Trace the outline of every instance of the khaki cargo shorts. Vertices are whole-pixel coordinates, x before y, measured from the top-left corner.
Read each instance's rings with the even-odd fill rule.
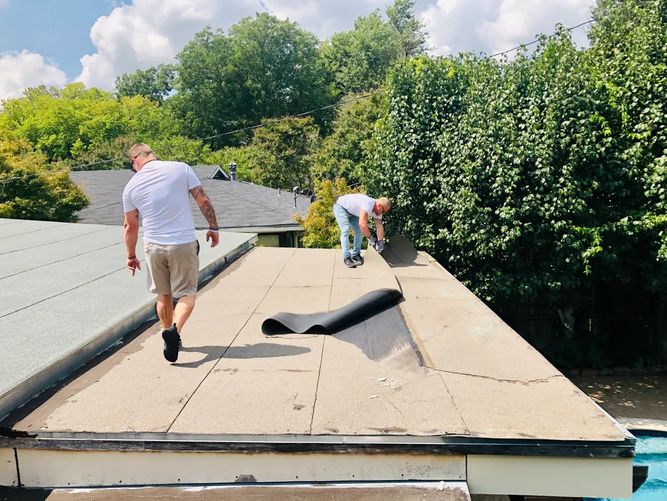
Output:
[[[169,245],[162,245],[148,242],[144,242],[144,251],[148,272],[148,287],[150,292],[162,295],[172,295],[175,299],[185,296],[196,295],[198,282],[199,262],[199,244],[196,240],[187,244]]]

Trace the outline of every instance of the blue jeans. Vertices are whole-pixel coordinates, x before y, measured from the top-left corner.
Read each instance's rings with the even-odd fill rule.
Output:
[[[338,204],[334,204],[333,209],[334,215],[340,228],[341,234],[340,240],[344,258],[347,258],[351,256],[349,248],[349,240],[350,228],[354,229],[354,248],[352,254],[356,256],[360,255],[362,240],[362,233],[359,224],[359,217],[351,214],[341,206]]]

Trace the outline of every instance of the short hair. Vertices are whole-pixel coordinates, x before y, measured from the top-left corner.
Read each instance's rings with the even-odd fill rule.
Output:
[[[387,211],[391,209],[392,205],[392,203],[388,198],[384,197],[381,197],[377,199],[378,203],[379,203],[384,207],[385,211]]]
[[[130,162],[140,155],[146,155],[153,154],[151,147],[144,143],[137,143],[132,146],[129,151],[129,158]]]

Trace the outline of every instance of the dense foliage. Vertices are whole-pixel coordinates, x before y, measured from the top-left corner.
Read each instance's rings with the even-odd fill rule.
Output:
[[[316,183],[316,199],[309,207],[305,218],[295,215],[296,221],[304,227],[303,245],[307,247],[324,248],[340,247],[340,233],[333,214],[333,206],[337,198],[342,195],[360,191],[351,188],[343,177],[332,180],[324,180]]]
[[[177,68],[173,65],[161,64],[156,67],[152,67],[145,70],[138,70],[131,74],[125,74],[117,78],[115,84],[116,94],[119,98],[125,96],[142,96],[161,104],[173,91],[173,86]]]
[[[382,84],[391,65],[405,55],[409,57],[426,52],[426,43],[423,23],[415,17],[413,12],[414,4],[413,0],[396,0],[394,4],[386,9],[387,20],[376,10],[367,16],[358,18],[352,30],[336,33],[322,45],[319,55],[319,66],[332,82],[334,93],[339,96],[351,93],[356,93],[377,87]]]
[[[238,144],[246,135],[219,135],[233,130],[256,124],[265,119],[293,114],[321,107],[331,102],[322,74],[316,69],[318,39],[290,21],[282,21],[264,12],[252,19],[247,17],[232,27],[228,35],[221,31],[214,32],[208,29],[196,35],[178,56],[179,77],[176,86],[177,94],[169,101],[181,121],[185,133],[191,137],[216,136],[209,141],[217,147]]]
[[[580,363],[602,364],[601,351],[615,349],[622,358],[637,351],[617,347],[619,324],[613,320],[620,307],[642,325],[647,339],[658,339],[650,332],[664,327],[662,317],[650,305],[660,304],[667,284],[665,254],[665,137],[667,28],[664,1],[603,0],[595,12],[598,23],[592,33],[593,47],[577,51],[565,29],[550,39],[543,38],[536,52],[503,62],[467,55],[444,59],[417,58],[395,65],[385,86],[388,107],[379,122],[375,156],[369,188],[376,192],[390,193],[396,203],[389,225],[433,254],[482,297],[502,310],[540,305],[558,312],[564,334],[575,344],[588,337],[588,352],[576,346]],[[618,300],[630,290],[635,290],[633,300]]]
[[[23,140],[9,139],[0,139],[0,218],[34,219],[60,221],[71,221],[73,213],[85,207],[88,201],[86,197],[70,179],[64,164],[48,169],[44,154],[34,151],[30,144]]]
[[[373,148],[373,137],[374,127],[382,108],[382,93],[376,93],[354,94],[346,97],[338,108],[331,127],[331,133],[324,138],[317,152],[312,171],[314,179],[332,179],[343,177],[353,184],[365,183],[367,176],[368,166]]]
[[[125,156],[127,149],[121,150],[116,149],[138,140],[152,142],[157,139],[171,137],[178,131],[174,120],[167,111],[148,99],[140,96],[124,97],[118,100],[112,94],[95,89],[85,89],[81,83],[66,85],[63,89],[47,89],[43,87],[27,90],[24,98],[9,100],[4,103],[4,108],[0,115],[0,135],[10,135],[28,141],[33,147],[46,155],[48,161],[66,161],[73,165],[83,164],[88,168],[109,168],[125,166]],[[122,162],[116,164],[106,161],[122,156]]]

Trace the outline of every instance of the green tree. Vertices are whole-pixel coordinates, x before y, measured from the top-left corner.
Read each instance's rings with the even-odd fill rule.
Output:
[[[658,320],[649,304],[660,304],[660,298],[649,290],[664,291],[667,270],[661,256],[665,227],[664,195],[665,113],[665,55],[664,2],[601,1],[597,15],[603,20],[593,33],[593,47],[578,52],[563,28],[551,40],[543,37],[535,53],[500,63],[468,55],[443,59],[416,58],[396,64],[386,86],[386,106],[378,122],[368,184],[370,190],[389,194],[396,201],[389,224],[391,232],[403,233],[440,260],[480,296],[502,310],[515,306],[548,305],[560,314],[570,363],[600,364],[603,349],[609,354],[624,342],[618,327],[633,317],[650,336]],[[627,361],[632,350],[616,350],[616,356]]]
[[[310,248],[333,248],[340,247],[340,233],[332,211],[332,207],[339,196],[349,193],[356,192],[347,183],[344,178],[338,178],[334,180],[324,180],[316,182],[316,199],[309,207],[305,218],[295,214],[295,220],[304,227],[303,246]]]
[[[240,180],[259,184],[259,180],[255,176],[255,172],[261,168],[262,163],[258,161],[262,157],[262,153],[255,145],[245,145],[247,146],[230,147],[226,147],[205,156],[203,161],[208,164],[222,166],[229,175],[230,171],[230,164],[235,163],[237,167],[237,179]],[[268,158],[268,155],[263,156]]]
[[[94,89],[87,89],[81,84],[71,84],[61,89],[47,89],[43,87],[28,90],[22,98],[8,100],[0,114],[0,129],[32,144],[34,148],[46,154],[48,161],[65,160],[69,165],[90,164],[95,168],[124,167],[124,163],[114,159],[125,155],[125,151],[114,151],[116,147],[125,143],[124,139],[129,137],[150,143],[157,139],[173,135],[178,129],[178,124],[168,110],[142,96],[124,97],[119,100],[109,93]]]
[[[184,162],[194,166],[204,161],[210,153],[210,147],[201,140],[194,140],[181,136],[175,136],[157,139],[149,144],[158,158],[166,160],[174,160]]]
[[[9,218],[60,221],[72,221],[74,213],[87,205],[88,201],[84,193],[70,180],[68,172],[64,165],[47,166],[45,154],[34,151],[26,140],[4,139],[0,141],[0,218]]]
[[[207,28],[194,37],[177,56],[178,62],[177,66],[178,78],[175,85],[178,93],[166,102],[166,106],[171,109],[183,125],[183,132],[188,136],[201,138],[214,135],[244,126],[245,122],[239,121],[242,111],[235,103],[237,90],[240,82],[232,81],[229,77],[230,70],[228,65],[232,52],[231,40],[221,31],[214,32]],[[217,144],[225,144],[222,140]]]
[[[207,161],[211,153],[210,148],[200,140],[193,140],[179,135],[148,138],[139,138],[135,135],[124,135],[90,149],[72,161],[72,168],[78,170],[94,170],[127,169],[129,166],[127,154],[131,146],[141,141],[149,144],[159,159],[179,161],[194,165]]]
[[[108,141],[94,145],[74,158],[66,162],[72,170],[120,170],[129,168],[127,153],[132,145],[140,141],[133,135],[122,135]]]
[[[308,191],[312,185],[311,169],[319,143],[319,131],[312,118],[284,117],[280,119],[263,120],[260,126],[254,129],[252,141],[246,146],[223,148],[204,157],[207,162],[227,167],[232,162],[237,163],[237,175],[239,179],[275,188],[279,188],[290,191],[295,187]]]
[[[300,113],[312,109],[317,109],[330,102],[322,74],[316,68],[318,39],[289,21],[282,21],[264,12],[254,18],[246,18],[230,28],[228,36],[220,31],[203,30],[179,54],[177,95],[169,101],[183,124],[187,135],[195,137],[217,136],[210,141],[218,146],[239,144],[247,135],[222,135],[229,131],[257,124],[262,119]],[[322,122],[324,114],[318,117]]]
[[[596,254],[615,252],[599,245],[600,233],[609,222],[620,219],[633,199],[633,180],[624,172],[615,154],[612,131],[620,118],[607,103],[608,95],[586,68],[584,56],[574,48],[566,31],[561,31],[559,37],[543,42],[531,59],[519,56],[516,61],[502,65],[487,59],[467,58],[439,61],[419,59],[397,68],[390,80],[388,100],[391,108],[382,120],[381,153],[373,184],[380,183],[379,191],[392,193],[397,202],[391,218],[399,229],[452,268],[477,294],[494,303],[533,298],[541,294],[558,293],[581,286]]]
[[[442,162],[442,154],[436,144],[444,133],[456,123],[464,107],[464,99],[469,83],[470,63],[457,59],[431,59],[424,56],[409,60],[400,61],[389,74],[385,93],[386,105],[377,124],[375,140],[379,147],[373,151],[373,157],[368,170],[368,188],[372,191],[385,194],[393,200],[392,216],[385,225],[390,235],[393,231],[402,233],[420,247],[435,253],[435,238],[443,226],[451,225],[448,208],[442,200],[439,204],[431,201],[431,197],[438,196],[440,178],[446,174],[438,172]]]
[[[352,30],[336,33],[321,45],[319,56],[319,65],[331,81],[338,95],[360,92],[377,87],[384,81],[387,72],[393,63],[402,56],[402,35],[389,23],[384,20],[378,10],[366,16],[358,18]]]
[[[619,158],[635,181],[641,183],[644,194],[643,203],[621,221],[620,233],[639,230],[650,242],[651,246],[659,245],[658,255],[662,261],[667,260],[667,35],[667,2],[663,0],[599,0],[593,12],[595,23],[591,31],[590,68],[610,92],[610,102],[621,114],[620,151]],[[665,277],[653,266],[649,266],[643,271],[655,279],[651,280],[653,288],[662,288]]]
[[[229,36],[232,46],[232,52],[230,61],[231,71],[228,77],[234,82],[239,83],[237,104],[245,113],[245,118],[255,123],[262,119],[290,115],[318,107],[326,103],[327,99],[322,86],[323,80],[316,66],[318,39],[312,34],[302,29],[295,23],[280,20],[266,13],[262,13],[253,18],[245,18],[230,28]]]
[[[131,97],[122,97],[119,101],[123,121],[126,122],[126,129],[128,133],[136,136],[140,141],[149,143],[158,138],[170,137],[178,134],[180,130],[180,125],[177,119],[169,108],[161,106],[143,96],[133,96]]]
[[[173,90],[174,81],[176,69],[174,65],[165,64],[161,64],[155,67],[151,67],[145,70],[138,70],[133,73],[124,74],[116,79],[115,84],[115,89],[117,98],[135,96],[142,96],[161,104],[170,94]]]
[[[318,146],[319,138],[318,128],[311,117],[301,118],[290,117],[277,120],[262,120],[262,127],[255,129],[251,145],[256,153],[251,170],[253,180],[259,184],[287,190],[292,190],[294,186],[303,189],[308,189],[312,186],[311,171],[314,154]]]
[[[414,0],[395,0],[393,5],[389,6],[386,10],[387,16],[390,23],[399,34],[400,38],[403,55],[407,57],[411,57],[425,53],[427,48],[426,44],[427,36],[424,23],[415,17],[414,10]]]
[[[24,98],[10,100],[4,103],[3,118],[4,126],[16,133],[18,137],[27,139],[34,147],[45,153],[50,161],[67,159],[77,155],[93,143],[102,142],[124,133],[126,129],[122,121],[119,105],[110,94],[96,89],[85,89],[81,83],[67,85],[59,90],[42,87],[27,91]]]
[[[347,96],[338,107],[335,118],[331,125],[332,130],[331,134],[324,138],[318,151],[312,171],[315,179],[333,179],[342,177],[354,184],[365,183],[367,164],[372,154],[372,134],[382,106],[382,94],[376,93],[371,95],[361,94]]]

